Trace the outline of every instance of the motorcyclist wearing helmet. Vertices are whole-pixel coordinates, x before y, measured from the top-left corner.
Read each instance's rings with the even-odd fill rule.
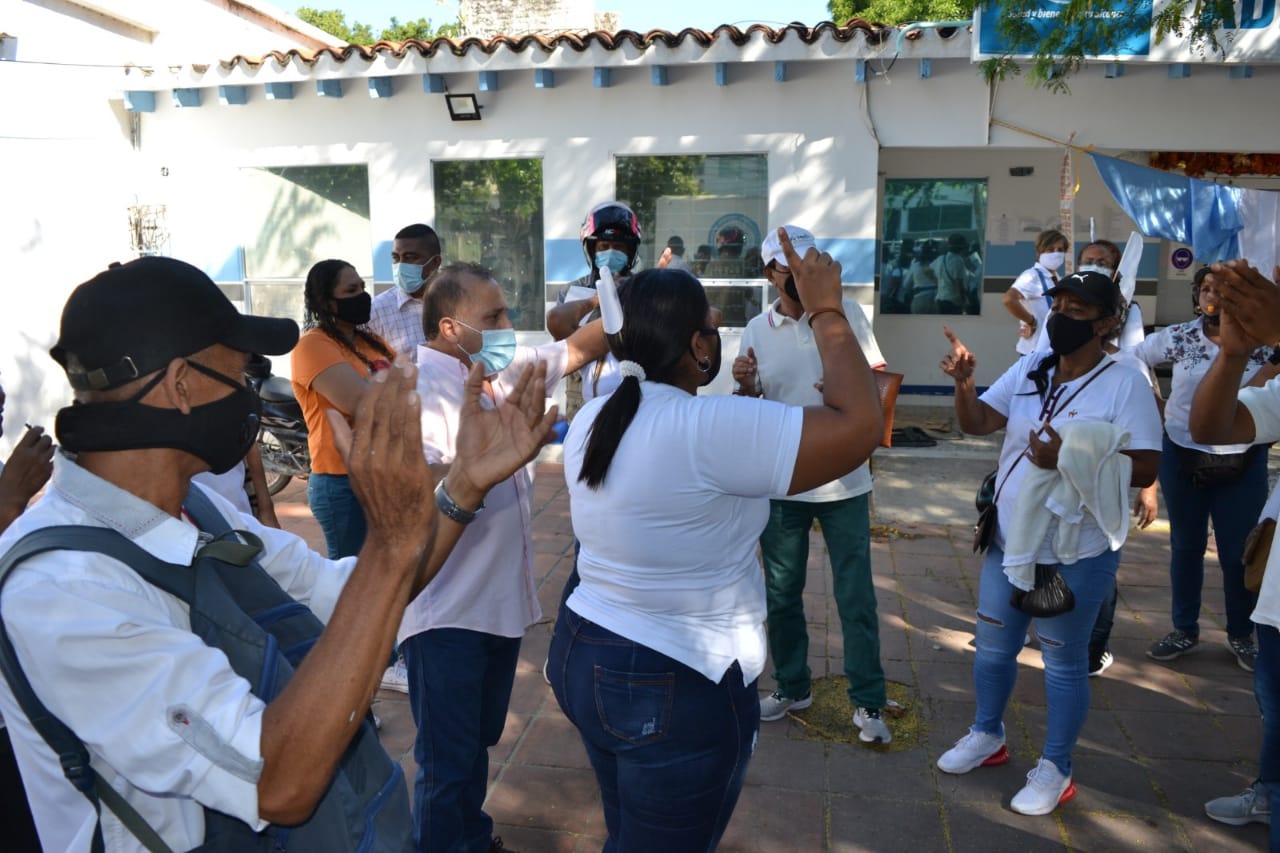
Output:
[[[566,338],[598,307],[598,300],[594,295],[584,298],[571,293],[572,288],[595,289],[602,267],[609,267],[617,281],[630,275],[637,258],[642,232],[638,219],[630,207],[618,201],[607,201],[596,206],[587,214],[580,231],[583,253],[590,267],[589,273],[560,289],[555,306],[548,310],[546,317],[547,330],[556,341]],[[621,382],[617,362],[611,354],[566,377],[566,414],[569,418],[586,401],[611,392]]]

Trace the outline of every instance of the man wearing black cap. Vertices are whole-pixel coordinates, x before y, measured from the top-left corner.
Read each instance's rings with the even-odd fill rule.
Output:
[[[118,809],[102,789],[102,815],[65,777],[58,758],[19,707],[9,684],[0,684],[0,699],[45,849],[87,851],[100,827],[108,851],[143,849],[136,826],[123,824],[117,812],[134,810],[170,849],[187,850],[206,842],[206,821],[232,819],[256,831],[310,820],[370,706],[404,606],[438,569],[463,527],[432,508],[433,479],[423,457],[411,365],[382,373],[358,409],[353,429],[336,419],[354,487],[369,520],[369,535],[358,557],[328,562],[291,534],[264,526],[190,481],[195,472],[225,470],[242,458],[257,433],[257,402],[241,376],[250,353],[285,354],[299,337],[294,321],[241,315],[202,271],[174,259],[146,258],[113,267],[74,290],[64,309],[53,357],[64,367],[77,399],[57,415],[58,454],[48,491],[0,537],[1,554],[30,532],[64,524],[111,529],[182,578],[209,538],[192,521],[197,490],[228,525],[262,542],[255,560],[285,592],[328,624],[282,689],[268,704],[255,695],[264,688],[239,676],[224,653],[191,631],[197,614],[182,599],[147,582],[128,564],[93,551],[51,550],[26,559],[9,574],[0,602],[3,626],[36,697],[88,747],[94,771],[128,806]],[[472,371],[458,457],[435,497],[455,510],[478,507],[488,485],[504,479],[533,453],[547,430],[536,375],[525,376],[524,393],[498,411],[479,411],[481,375]],[[401,836],[385,849],[406,849],[411,844],[407,820]],[[387,798],[407,800],[402,782],[387,787]]]

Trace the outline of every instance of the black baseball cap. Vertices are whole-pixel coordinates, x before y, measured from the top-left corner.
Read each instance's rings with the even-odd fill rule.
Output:
[[[195,266],[172,258],[146,257],[123,264],[116,264],[74,289],[63,308],[59,339],[49,353],[65,369],[71,386],[77,390],[108,390],[164,368],[172,359],[190,355],[218,343],[250,354],[281,355],[291,351],[300,334],[294,320],[242,315],[209,277]]]
[[[1122,298],[1118,283],[1108,276],[1091,270],[1084,272],[1078,272],[1060,279],[1057,284],[1045,293],[1050,297],[1063,293],[1069,293],[1077,296],[1087,302],[1102,307],[1110,316],[1118,314],[1121,306]]]

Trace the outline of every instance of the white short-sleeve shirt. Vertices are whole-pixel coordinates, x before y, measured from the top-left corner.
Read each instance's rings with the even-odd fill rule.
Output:
[[[1159,414],[1149,383],[1136,371],[1106,357],[1089,373],[1058,386],[1059,412],[1051,423],[1056,426],[1069,421],[1104,421],[1130,433],[1129,450],[1161,450],[1162,436]],[[979,399],[1007,418],[1005,437],[999,458],[998,543],[1002,545],[1006,537],[1005,525],[1013,517],[1020,484],[1033,463],[1022,456],[1029,445],[1029,434],[1043,423],[1047,407],[1027,375],[1051,352],[1043,351],[1025,356],[1009,368]],[[1109,548],[1108,540],[1093,517],[1086,512],[1080,528],[1079,557],[1083,559],[1101,554]],[[1036,557],[1037,562],[1058,563],[1052,549],[1057,524],[1052,523]],[[1081,393],[1071,397],[1094,374],[1095,378]],[[1099,373],[1107,363],[1113,366]],[[1050,382],[1055,371],[1049,371]]]
[[[1037,321],[1037,330],[1042,329],[1050,309],[1051,299],[1045,295],[1054,285],[1053,273],[1038,262],[1020,274],[1012,284],[1012,288],[1021,294],[1025,302],[1025,306]],[[1024,355],[1034,351],[1036,347],[1036,337],[1024,338],[1019,336],[1016,345],[1017,352]]]
[[[1238,396],[1239,402],[1247,408],[1254,421],[1255,429],[1254,444],[1265,444],[1280,441],[1280,378],[1273,378],[1261,387],[1242,388]],[[1267,566],[1252,618],[1252,622],[1268,625],[1280,630],[1280,547],[1273,546],[1267,559]]]
[[[571,424],[563,449],[574,532],[582,545],[577,564],[582,580],[567,605],[584,618],[673,658],[718,683],[736,659],[748,684],[762,673],[766,656],[764,579],[756,559],[756,543],[769,517],[768,495],[785,493],[792,477],[803,421],[803,410],[774,402],[733,396],[695,397],[669,384],[641,382],[642,401],[617,450],[603,484],[594,491],[578,480],[588,435],[605,399],[587,402]]]
[[[1171,440],[1179,446],[1216,454],[1234,454],[1249,449],[1247,444],[1225,445],[1206,445],[1193,441],[1189,429],[1189,416],[1196,389],[1219,352],[1219,346],[1204,333],[1203,316],[1189,322],[1168,326],[1149,336],[1130,350],[1138,359],[1152,367],[1165,362],[1172,362],[1173,370],[1170,394],[1164,409],[1165,427]],[[1260,347],[1252,353],[1240,383],[1244,386],[1267,360],[1272,351],[1270,347]]]
[[[750,348],[756,356],[758,378],[764,398],[799,407],[823,405],[822,393],[814,385],[823,378],[821,359],[806,313],[796,320],[779,312],[779,301],[775,301],[766,311],[749,321],[742,337],[739,352],[745,355]],[[872,480],[869,464],[865,463],[845,476],[810,491],[785,498],[792,501],[825,502],[850,498],[872,491]],[[885,363],[871,327],[860,305],[846,298],[842,306],[870,367],[878,367]]]
[[[264,703],[252,694],[249,683],[232,670],[225,655],[191,633],[187,604],[147,583],[125,565],[101,554],[53,550],[24,561],[5,584],[0,611],[20,662],[38,698],[87,744],[94,767],[175,850],[187,850],[204,842],[204,807],[214,808],[261,830],[256,783],[261,770],[260,738]],[[49,490],[0,536],[0,553],[34,530],[55,525],[86,525],[116,529],[157,559],[188,566],[199,544],[197,528],[91,474],[63,455],[57,455]],[[88,800],[65,779],[59,761],[18,706],[6,682],[0,679],[0,708],[5,718],[41,840],[45,850],[89,851],[97,816]],[[327,622],[356,559],[331,562],[309,550],[300,538],[240,514],[222,498],[205,489],[214,504],[233,526],[256,534],[265,544],[259,563],[290,594]],[[112,853],[145,849],[108,809],[102,808],[105,848]],[[188,722],[174,721],[180,711]]]

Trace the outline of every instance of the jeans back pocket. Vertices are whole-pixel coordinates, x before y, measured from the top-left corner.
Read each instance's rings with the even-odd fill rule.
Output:
[[[611,735],[629,744],[640,745],[662,741],[669,736],[675,677],[675,673],[636,673],[611,670],[598,665],[594,669],[594,686],[596,706],[602,728]]]

